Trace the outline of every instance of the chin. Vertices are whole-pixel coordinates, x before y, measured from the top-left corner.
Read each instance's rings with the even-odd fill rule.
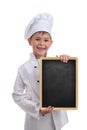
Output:
[[[45,57],[46,56],[46,52],[45,54],[37,54],[41,57]]]

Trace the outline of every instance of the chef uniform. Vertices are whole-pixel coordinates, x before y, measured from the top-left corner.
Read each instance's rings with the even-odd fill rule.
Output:
[[[67,113],[66,111],[62,110],[61,111],[57,110],[58,111],[54,110],[53,111],[48,113],[43,116],[40,112],[40,86],[39,82],[40,78],[40,68],[39,59],[36,59],[36,58],[32,52],[30,55],[30,59],[25,63],[19,67],[16,79],[14,86],[14,91],[12,95],[13,98],[16,103],[17,104],[24,110],[26,114],[25,121],[25,130],[59,130],[68,122]],[[50,15],[46,14],[40,14],[39,17],[35,17],[39,19],[39,20],[44,18],[42,17],[44,16],[46,22],[49,18],[50,21]],[[35,30],[27,33],[26,34],[26,38],[30,37],[30,35],[34,34],[34,33]],[[33,22],[31,22],[33,27],[35,25],[33,25],[35,21],[34,20],[38,20],[36,19],[34,19]],[[30,25],[27,28],[29,29],[26,31],[30,30]],[[45,29],[43,28],[45,30],[46,30],[46,26]],[[48,32],[50,30],[49,28]],[[35,29],[35,27],[33,28]],[[37,30],[36,31],[37,33]]]

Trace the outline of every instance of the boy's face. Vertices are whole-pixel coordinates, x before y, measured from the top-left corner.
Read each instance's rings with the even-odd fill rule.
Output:
[[[40,33],[39,32],[35,33],[32,37],[33,38],[29,38],[28,41],[31,46],[32,46],[34,55],[35,55],[38,60],[40,57],[45,57],[50,46],[51,46],[52,42],[50,35],[47,33]]]

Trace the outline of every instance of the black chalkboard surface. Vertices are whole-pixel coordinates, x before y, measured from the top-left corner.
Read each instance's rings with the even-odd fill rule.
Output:
[[[78,66],[78,61],[76,57],[71,58],[68,62],[69,63],[64,63],[58,58],[53,58],[49,57],[51,58],[41,58],[40,63],[40,107],[41,109],[45,108],[49,106],[54,106],[55,109],[77,109],[78,101],[77,102],[78,96],[78,79],[77,74],[79,73],[77,72]]]

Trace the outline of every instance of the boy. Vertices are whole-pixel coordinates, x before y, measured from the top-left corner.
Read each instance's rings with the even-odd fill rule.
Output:
[[[34,19],[32,19],[30,23],[27,27],[25,31],[25,39],[27,39],[30,46],[32,46],[33,52],[32,54],[31,52],[30,58],[28,61],[19,68],[17,76],[14,87],[14,91],[12,95],[15,102],[26,112],[25,125],[25,130],[60,130],[64,124],[65,125],[68,121],[67,115],[66,111],[60,110],[62,111],[55,111],[53,106],[47,106],[49,107],[43,110],[40,110],[39,105],[39,66],[39,61],[40,57],[46,57],[48,49],[49,49],[53,42],[52,40],[51,33],[51,29],[53,20],[51,16],[49,14],[43,13],[42,14],[38,14]],[[61,55],[60,58],[63,62],[68,62],[69,58],[69,56],[65,55]]]

